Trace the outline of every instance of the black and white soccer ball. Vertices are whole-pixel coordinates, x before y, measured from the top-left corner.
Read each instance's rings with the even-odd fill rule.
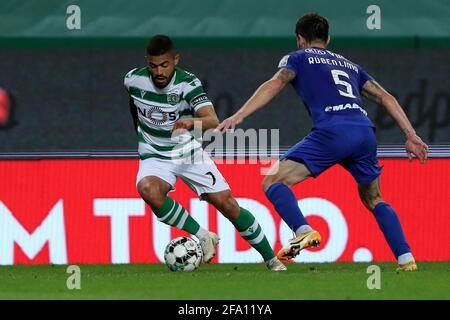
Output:
[[[164,255],[165,263],[171,271],[183,271],[187,272],[194,271],[198,268],[201,262],[202,258],[202,250],[200,244],[194,240],[187,237],[183,236],[174,239],[169,242],[165,249]]]

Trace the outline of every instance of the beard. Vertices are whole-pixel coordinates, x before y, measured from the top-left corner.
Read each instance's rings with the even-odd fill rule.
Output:
[[[157,88],[162,89],[166,87],[170,82],[175,72],[173,72],[169,77],[161,76],[152,76],[152,80],[154,84]]]
[[[168,82],[166,77],[162,78],[152,77],[153,82],[155,86],[161,89],[167,86]],[[164,82],[156,82],[158,81],[162,81]],[[164,79],[165,81],[163,81]]]

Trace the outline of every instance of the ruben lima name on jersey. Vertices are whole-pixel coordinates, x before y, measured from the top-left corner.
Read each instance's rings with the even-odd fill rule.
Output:
[[[184,133],[172,137],[172,129],[176,121],[183,118],[193,117],[196,111],[205,106],[212,105],[204,90],[200,81],[195,75],[180,68],[176,68],[175,73],[170,82],[165,88],[160,89],[154,85],[147,67],[133,69],[127,73],[124,79],[124,85],[138,111],[138,125],[139,151],[140,159],[155,158],[170,160],[184,158],[193,154],[201,148],[201,144],[191,133]]]
[[[373,124],[367,116],[367,112],[362,108],[361,91],[366,81],[374,79],[368,74],[358,65],[350,61],[341,55],[337,54],[325,49],[317,48],[308,48],[296,51],[284,56],[277,67],[291,69],[297,75],[292,82],[293,87],[302,100],[313,121],[313,126],[317,128],[338,124],[347,124],[373,126]]]
[[[322,56],[311,56],[307,57],[307,62],[310,64],[325,64],[344,67],[353,70],[358,73],[359,71],[358,67],[354,64],[341,55],[332,52],[328,50],[321,50],[314,48],[310,48],[303,50],[307,53],[312,53],[320,55],[324,55],[328,53],[330,55],[335,58],[339,59],[339,60],[321,57]],[[278,68],[284,67],[287,65],[290,55],[285,55],[281,60],[279,64]]]

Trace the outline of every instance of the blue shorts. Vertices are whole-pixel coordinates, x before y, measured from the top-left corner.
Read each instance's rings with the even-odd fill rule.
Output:
[[[374,128],[367,126],[336,125],[326,128],[314,128],[306,137],[283,154],[279,160],[287,159],[302,163],[306,165],[314,177],[316,177],[335,164],[339,164],[351,173],[355,180],[360,184],[368,184],[375,180],[381,173],[382,169],[379,164],[376,156],[377,150],[377,143]]]

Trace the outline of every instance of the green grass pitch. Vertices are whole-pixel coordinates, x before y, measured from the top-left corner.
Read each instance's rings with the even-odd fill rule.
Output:
[[[269,300],[290,299],[450,299],[450,262],[419,262],[419,272],[397,274],[395,271],[396,263],[373,263],[381,267],[381,289],[368,290],[367,279],[371,274],[366,273],[369,263],[287,264],[289,270],[285,272],[269,272],[263,264],[223,264],[201,265],[197,271],[190,273],[172,273],[163,264],[133,265],[81,265],[81,290],[67,290],[66,282],[70,274],[66,274],[67,266],[35,265],[0,266],[0,299],[184,299],[233,299],[265,299]]]

